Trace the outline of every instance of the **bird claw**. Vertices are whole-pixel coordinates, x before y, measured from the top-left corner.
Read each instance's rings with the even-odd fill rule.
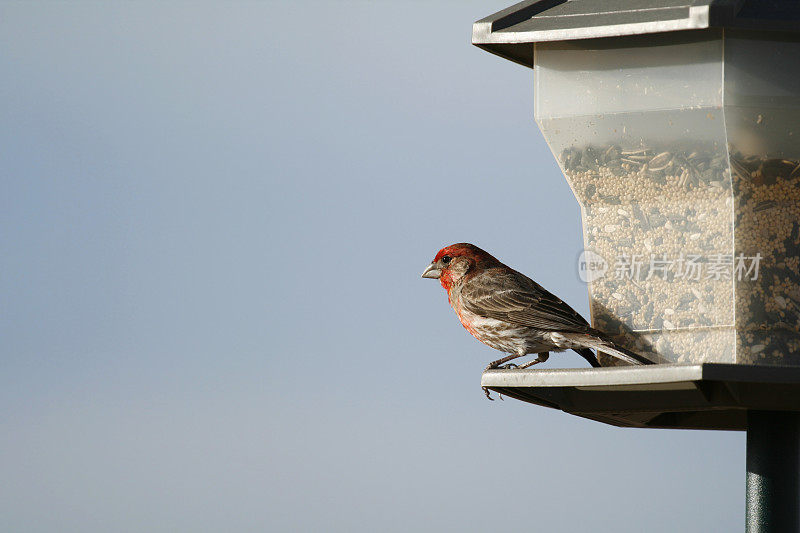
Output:
[[[513,363],[508,363],[508,364],[497,367],[499,369],[515,369],[519,368],[519,366]]]
[[[490,390],[486,387],[482,387],[482,388],[488,400],[495,401],[493,400],[495,399],[490,396]],[[501,401],[504,401],[503,395],[498,393],[498,396]]]
[[[523,356],[525,354],[510,354],[510,355],[494,361],[490,363],[485,367],[484,372],[489,370],[496,369],[516,368],[516,365],[509,364],[503,365],[509,361]]]

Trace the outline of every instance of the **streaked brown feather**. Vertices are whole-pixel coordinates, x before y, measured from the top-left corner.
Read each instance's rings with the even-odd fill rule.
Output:
[[[461,300],[464,307],[471,312],[481,316],[506,321],[513,324],[549,331],[584,333],[592,330],[586,320],[563,301],[523,274],[506,267],[486,269],[466,281],[461,288]]]

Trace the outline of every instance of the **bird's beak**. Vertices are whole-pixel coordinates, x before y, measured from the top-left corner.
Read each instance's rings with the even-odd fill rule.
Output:
[[[439,279],[441,275],[441,271],[433,262],[422,272],[422,278]]]

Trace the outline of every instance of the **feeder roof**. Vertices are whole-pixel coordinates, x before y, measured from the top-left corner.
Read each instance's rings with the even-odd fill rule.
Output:
[[[472,43],[477,46],[497,55],[529,67],[533,67],[533,47],[530,43],[644,34],[726,27],[766,30],[800,31],[800,4],[794,0],[526,0],[474,23]]]

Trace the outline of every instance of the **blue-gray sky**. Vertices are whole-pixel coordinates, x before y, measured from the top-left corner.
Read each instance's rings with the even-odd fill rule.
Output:
[[[0,391],[0,530],[9,532],[270,531],[729,531],[741,529],[744,510],[744,435],[733,433],[618,429],[514,401],[487,402],[479,387],[481,369],[498,354],[475,341],[458,324],[439,285],[418,276],[441,245],[470,240],[533,277],[585,314],[588,297],[573,265],[582,246],[578,207],[533,121],[532,72],[469,45],[471,22],[510,4],[507,0],[389,1],[277,2],[5,2],[0,5]],[[547,366],[582,366],[579,356],[553,356]]]

